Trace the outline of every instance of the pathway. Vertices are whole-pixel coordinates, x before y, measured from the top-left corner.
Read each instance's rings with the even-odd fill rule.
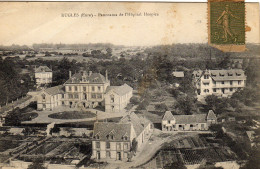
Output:
[[[85,111],[89,111],[95,114],[97,113],[97,118],[95,117],[79,119],[56,119],[48,117],[48,115],[60,112],[69,111],[80,111],[77,109],[60,106],[51,111],[34,111],[38,113],[38,117],[35,118],[30,121],[25,121],[21,123],[23,124],[42,123],[53,123],[53,122],[57,123],[76,122],[91,121],[95,121],[96,119],[101,120],[103,120],[109,118],[121,117],[125,115],[125,113],[107,113],[99,110],[93,109],[88,109]]]

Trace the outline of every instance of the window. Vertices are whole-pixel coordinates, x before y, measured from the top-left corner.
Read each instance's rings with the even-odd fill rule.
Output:
[[[69,87],[69,91],[73,90],[72,89],[70,85]]]
[[[83,99],[87,99],[87,94],[83,94]]]
[[[168,120],[168,124],[170,124],[170,122],[172,121]]]
[[[209,86],[209,83],[202,83],[206,86]]]
[[[96,94],[91,94],[91,98],[95,99],[96,98]]]
[[[106,151],[106,158],[111,158],[111,156],[110,151]]]
[[[62,105],[64,105],[64,101],[62,101]]]
[[[100,99],[102,98],[102,95],[101,94],[97,94],[97,98]]]
[[[72,99],[73,97],[73,95],[71,94],[69,94],[69,98]]]
[[[83,87],[83,91],[86,91],[86,87]]]
[[[216,92],[216,88],[213,88],[213,92]]]
[[[92,87],[92,91],[95,91],[95,87],[93,85]]]
[[[75,91],[79,90],[78,89],[76,85],[75,87]]]
[[[114,110],[114,106],[112,104],[111,108],[113,112]]]
[[[111,99],[111,103],[114,103],[114,95],[111,95],[110,97]]]
[[[124,143],[124,150],[128,150],[128,143]]]
[[[127,136],[123,136],[123,140],[127,140],[129,138]]]
[[[45,109],[46,108],[46,104],[43,104],[43,108]]]
[[[232,73],[228,73],[228,76],[233,76],[233,74]]]
[[[98,87],[98,91],[101,91],[101,87],[99,85]]]
[[[110,142],[106,142],[106,148],[109,149],[110,149]]]
[[[62,94],[62,98],[64,98],[64,96],[66,95]]]
[[[239,73],[235,74],[238,76],[241,76],[241,74]]]
[[[243,81],[239,80],[238,83],[238,85],[241,85],[241,82]]]
[[[121,143],[117,143],[116,146],[117,150],[121,150]]]
[[[204,79],[209,79],[209,75],[204,75]]]
[[[230,85],[233,85],[233,81],[230,81]]]
[[[46,99],[46,95],[44,94],[42,94],[42,99],[45,100]]]
[[[100,138],[98,134],[94,137],[97,139],[99,139]]]
[[[222,80],[222,84],[225,84],[224,80],[223,82]]]
[[[231,93],[233,90],[233,88],[230,88]]]
[[[96,142],[96,148],[100,148],[100,142]]]
[[[78,99],[78,94],[75,94],[75,98]]]

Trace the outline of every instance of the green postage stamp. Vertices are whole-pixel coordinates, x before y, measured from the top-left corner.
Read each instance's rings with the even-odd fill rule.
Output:
[[[226,46],[235,45],[245,45],[245,5],[244,1],[237,0],[229,1],[210,0],[208,3],[208,19],[209,39],[209,43],[213,45],[222,45],[222,47]]]

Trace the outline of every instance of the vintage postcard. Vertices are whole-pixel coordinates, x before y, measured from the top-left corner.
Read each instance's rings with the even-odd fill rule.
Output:
[[[134,2],[0,2],[0,168],[7,169],[150,169],[259,169],[260,140],[260,28],[259,3],[248,3],[241,0],[210,0],[206,3]]]

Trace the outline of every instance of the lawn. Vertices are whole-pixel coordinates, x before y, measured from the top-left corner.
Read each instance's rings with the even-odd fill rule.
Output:
[[[56,119],[78,119],[91,118],[97,116],[93,113],[88,111],[86,112],[70,111],[64,111],[66,112],[61,112],[48,115],[48,117]]]

